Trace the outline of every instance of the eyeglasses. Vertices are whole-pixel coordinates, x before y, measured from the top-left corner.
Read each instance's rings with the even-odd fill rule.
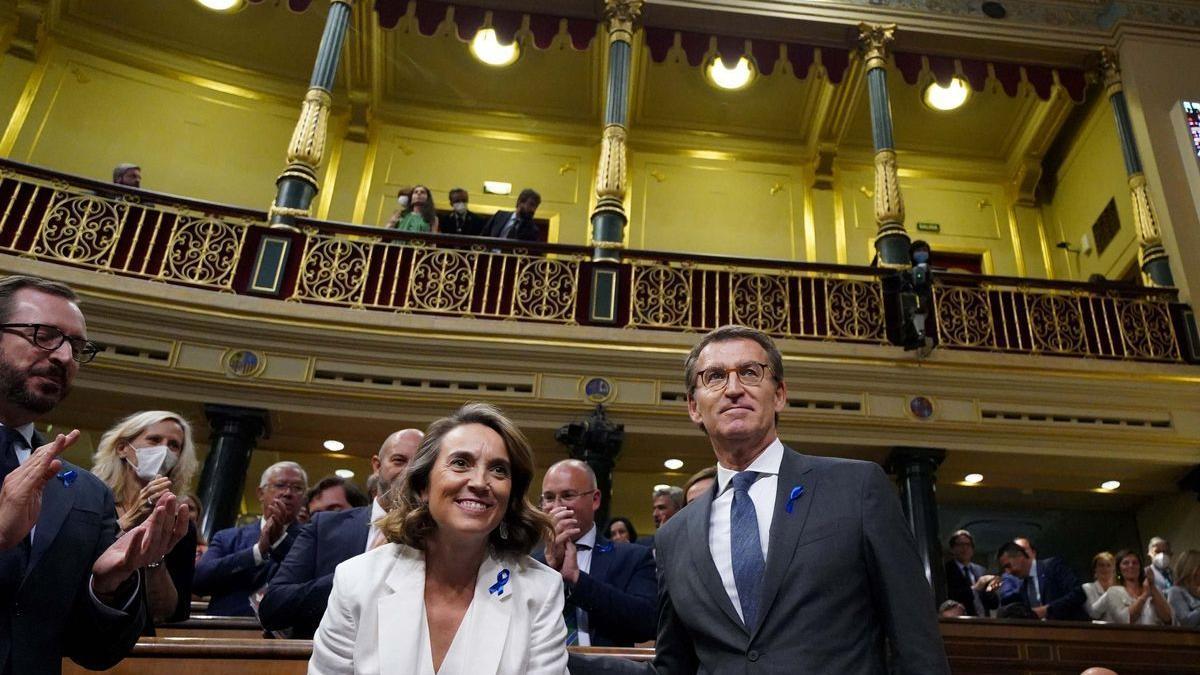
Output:
[[[100,349],[97,344],[79,336],[68,336],[55,326],[33,323],[7,323],[0,325],[0,329],[9,330],[20,328],[32,328],[32,334],[22,331],[14,331],[23,336],[37,347],[50,352],[57,351],[65,341],[71,345],[72,359],[81,364],[86,364],[93,360]]]
[[[305,485],[296,483],[278,482],[274,482],[269,484],[274,490],[282,492],[285,491],[289,491],[295,493],[304,493],[307,488]]]
[[[593,489],[579,492],[571,490],[564,491],[557,494],[550,492],[543,493],[541,496],[541,504],[551,504],[557,501],[565,502],[572,502],[578,498],[585,495],[589,495],[597,491]]]
[[[769,370],[768,363],[748,362],[732,368],[723,368],[715,367],[706,369],[700,372],[697,377],[698,382],[705,388],[711,391],[721,391],[727,386],[730,373],[736,373],[740,383],[745,386],[755,386],[761,383]]]

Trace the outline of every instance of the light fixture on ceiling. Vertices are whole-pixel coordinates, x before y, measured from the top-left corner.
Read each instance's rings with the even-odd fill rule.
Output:
[[[354,478],[355,474],[352,470],[346,469],[338,469],[334,472],[336,476],[345,479],[349,479]]]
[[[508,195],[512,193],[512,184],[508,182],[498,181],[493,181],[485,180],[483,183],[483,190],[485,194]]]
[[[754,79],[755,71],[747,57],[741,56],[733,68],[727,67],[719,56],[712,60],[706,70],[709,80],[717,87],[726,90],[739,90],[748,86]]]
[[[1109,480],[1104,482],[1100,484],[1100,489],[1106,491],[1114,491],[1118,489],[1121,485],[1120,481],[1113,480]]]
[[[656,492],[662,490],[667,490],[672,486],[665,484],[656,484],[652,490]]]
[[[672,458],[664,461],[664,465],[667,469],[672,470],[676,470],[680,469],[684,466],[684,462],[679,459]]]
[[[478,60],[488,65],[499,67],[511,65],[519,58],[520,50],[518,43],[514,41],[506,45],[500,43],[496,31],[492,28],[485,28],[478,31],[470,44],[470,51]]]
[[[983,475],[978,473],[972,473],[966,475],[963,479],[965,483],[973,485],[980,484],[983,480]]]
[[[930,83],[925,89],[922,97],[925,104],[934,110],[943,111],[955,110],[963,105],[971,93],[966,81],[962,78],[955,75],[947,86],[943,86],[935,81]]]
[[[245,4],[245,0],[196,0],[200,5],[207,9],[218,12],[231,13],[239,10],[243,8]]]
[[[325,440],[322,447],[331,452],[340,452],[345,449],[345,444],[339,440]]]

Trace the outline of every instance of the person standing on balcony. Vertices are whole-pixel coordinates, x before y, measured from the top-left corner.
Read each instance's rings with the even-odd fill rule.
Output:
[[[951,535],[948,543],[952,557],[944,563],[949,598],[962,604],[967,616],[987,617],[987,610],[998,608],[998,596],[988,588],[999,586],[999,577],[988,574],[983,566],[973,562],[975,549],[973,537],[968,530],[958,530]]]
[[[113,177],[112,183],[135,188],[140,188],[141,180],[141,171],[138,165],[130,163],[122,163],[115,166],[112,173]]]
[[[57,457],[79,437],[77,429],[48,443],[34,430],[34,422],[50,412],[67,396],[80,365],[91,361],[98,349],[86,339],[86,325],[74,291],[60,283],[29,276],[10,276],[0,281],[0,516],[0,674],[60,673],[64,656],[91,670],[111,669],[129,652],[142,630],[146,618],[139,569],[161,560],[183,537],[188,524],[188,509],[170,493],[159,495],[149,517],[119,537],[113,493],[94,475]]]
[[[534,242],[541,241],[541,234],[539,226],[533,220],[541,201],[541,195],[534,190],[527,188],[520,192],[514,211],[497,211],[483,229],[482,235],[490,237],[513,240]]]
[[[452,210],[445,218],[439,217],[439,231],[444,234],[467,236],[478,236],[483,226],[482,219],[477,215],[469,211],[469,194],[464,188],[456,187],[449,192],[449,198]]]
[[[388,225],[390,228],[408,232],[417,232],[421,233],[438,232],[438,218],[431,193],[428,187],[421,185],[417,185],[412,188],[409,202],[406,208],[394,214]]]

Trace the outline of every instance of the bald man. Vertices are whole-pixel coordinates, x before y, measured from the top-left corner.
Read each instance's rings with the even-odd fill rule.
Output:
[[[382,543],[379,531],[374,523],[386,514],[390,490],[404,475],[423,438],[423,433],[416,429],[405,429],[391,434],[372,458],[373,475],[379,483],[379,494],[371,505],[342,511],[317,513],[301,531],[291,550],[271,580],[259,608],[259,617],[264,628],[294,638],[311,639],[324,613],[331,590],[334,570],[337,565]]]
[[[567,602],[564,615],[568,631],[567,644],[583,646],[632,647],[635,643],[653,639],[655,632],[657,588],[652,550],[644,546],[609,541],[599,533],[594,517],[602,501],[594,472],[585,462],[568,458],[549,467],[542,484],[541,507],[553,519],[555,536],[544,552],[534,556],[561,573]]]

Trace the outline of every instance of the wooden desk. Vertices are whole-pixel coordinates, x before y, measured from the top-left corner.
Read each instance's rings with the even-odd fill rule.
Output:
[[[193,615],[190,619],[177,623],[158,626],[156,630],[158,637],[234,638],[249,639],[263,639],[263,630],[258,620],[253,617],[229,617],[198,615]]]

